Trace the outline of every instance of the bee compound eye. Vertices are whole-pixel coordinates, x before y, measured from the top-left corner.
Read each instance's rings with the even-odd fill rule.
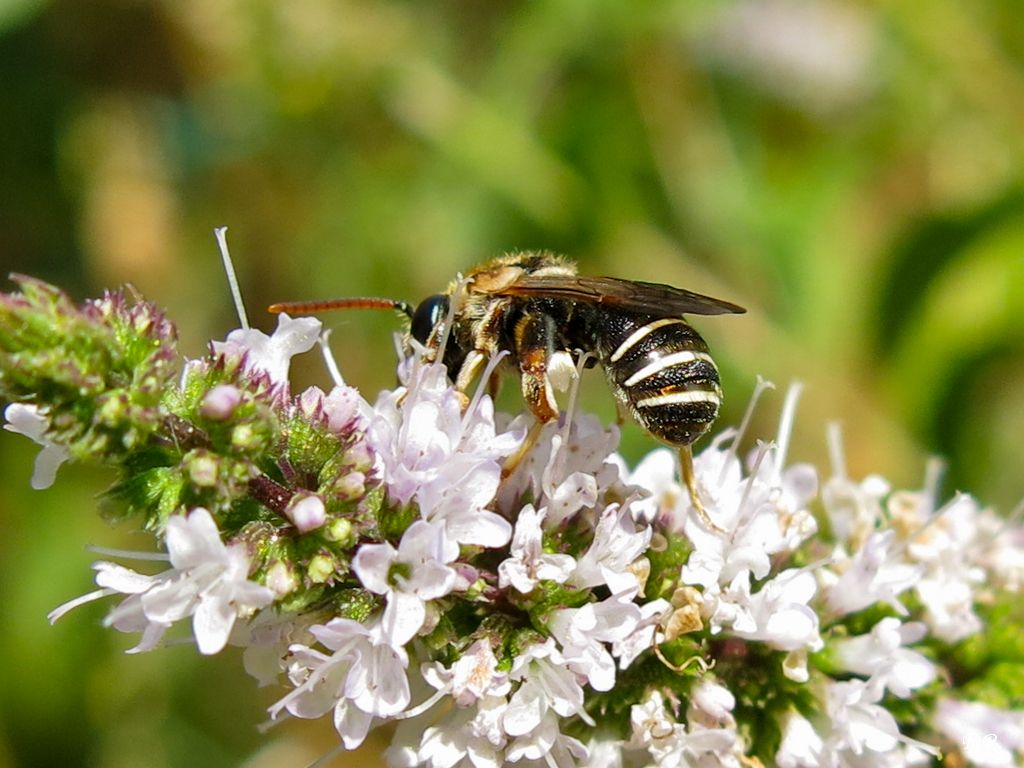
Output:
[[[439,294],[428,297],[420,303],[413,314],[411,324],[411,332],[413,337],[422,344],[426,345],[433,330],[443,319],[448,310],[449,304],[447,296]]]

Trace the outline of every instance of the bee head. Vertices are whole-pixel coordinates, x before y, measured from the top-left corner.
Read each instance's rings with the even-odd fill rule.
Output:
[[[433,331],[444,320],[449,308],[449,299],[447,295],[437,294],[429,297],[422,301],[411,315],[411,334],[414,339],[426,346]]]

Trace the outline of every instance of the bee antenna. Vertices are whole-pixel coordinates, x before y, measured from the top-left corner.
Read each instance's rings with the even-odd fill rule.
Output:
[[[284,302],[272,304],[267,310],[273,314],[286,313],[297,315],[305,315],[342,309],[392,309],[403,313],[411,319],[413,315],[413,309],[409,303],[403,301],[376,297],[357,297],[315,301]]]

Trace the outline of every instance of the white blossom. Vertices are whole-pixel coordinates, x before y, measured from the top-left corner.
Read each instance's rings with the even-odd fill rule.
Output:
[[[417,357],[402,371],[404,385],[396,390],[382,393],[374,407],[367,433],[367,441],[379,460],[379,468],[390,498],[401,505],[416,499],[422,518],[431,521],[443,521],[451,538],[461,544],[500,547],[510,540],[512,529],[507,520],[487,509],[498,489],[501,473],[501,461],[515,450],[523,435],[509,432],[499,434],[495,431],[492,402],[485,395],[477,398],[471,410],[463,415],[461,395],[449,383],[444,365],[426,363]]]
[[[782,729],[782,740],[774,758],[779,768],[818,768],[824,764],[823,754],[824,742],[810,721],[795,711],[787,714]]]
[[[70,458],[67,448],[52,442],[45,436],[50,424],[38,406],[30,404],[12,403],[5,410],[4,414],[7,422],[3,429],[25,436],[42,447],[36,457],[30,486],[36,490],[46,489],[53,485],[58,467]]]
[[[576,414],[566,423],[552,422],[544,426],[534,448],[524,457],[510,477],[503,482],[498,494],[499,509],[516,509],[524,495],[533,498],[538,506],[545,505],[549,510],[550,524],[557,524],[582,509],[591,507],[596,503],[600,489],[609,489],[619,480],[619,466],[613,454],[619,439],[619,432],[614,426],[606,427],[591,414]],[[525,429],[529,419],[521,417],[510,425],[510,429]]]
[[[924,570],[921,566],[907,563],[899,555],[895,531],[889,529],[872,534],[860,549],[847,559],[837,552],[835,569],[841,569],[840,575],[826,590],[825,598],[827,606],[834,616],[843,616],[863,609],[873,604],[881,602],[890,605],[904,616],[908,611],[897,596],[917,584]]]
[[[503,588],[511,586],[521,593],[529,593],[540,581],[547,580],[562,584],[568,579],[576,564],[575,560],[569,555],[555,553],[551,554],[543,552],[542,543],[543,533],[542,524],[546,515],[546,509],[536,509],[528,503],[519,513],[514,530],[509,557],[500,564],[498,569],[499,586]]]
[[[564,660],[551,639],[543,643],[536,643],[528,647],[515,659],[510,677],[521,684],[512,696],[502,718],[503,727],[509,736],[516,737],[528,734],[540,727],[550,709],[562,717],[578,715],[588,723],[593,722],[583,709],[584,693],[575,673],[568,669]]]
[[[974,559],[978,546],[980,510],[975,500],[960,494],[936,511],[933,493],[929,488],[922,492],[894,494],[889,503],[894,515],[894,525],[911,532],[906,545],[907,559],[922,566],[922,576],[914,587],[925,609],[924,619],[934,635],[947,642],[957,642],[979,631],[982,625],[973,608],[975,592],[985,581],[985,571]]]
[[[320,643],[333,653],[327,654],[303,644],[292,645],[288,675],[297,687],[270,708],[270,715],[276,718],[284,709],[299,718],[317,718],[333,710],[335,726],[348,749],[353,749],[363,741],[373,717],[386,718],[399,714],[408,706],[410,698],[409,684],[405,672],[408,662],[406,651],[391,644],[379,621],[367,626],[348,619],[334,618],[325,625],[314,625],[309,630]]]
[[[456,582],[456,572],[449,566],[459,554],[458,545],[449,539],[443,526],[418,519],[405,531],[397,549],[387,542],[361,545],[352,563],[353,570],[368,591],[387,596],[387,604],[382,619],[383,630],[395,646],[403,645],[416,635],[426,620],[426,603],[450,593]]]
[[[428,683],[437,689],[449,692],[459,707],[467,707],[479,700],[488,696],[499,697],[507,695],[511,688],[508,673],[499,671],[497,667],[498,663],[490,643],[485,640],[478,640],[448,669],[437,663],[423,666],[423,674]]]
[[[265,372],[274,384],[287,383],[291,357],[310,350],[317,342],[322,326],[321,321],[310,317],[292,318],[283,313],[278,316],[278,326],[270,337],[256,329],[237,329],[229,333],[224,342],[212,342],[213,349],[216,354],[245,356],[246,370]]]
[[[646,550],[653,532],[649,526],[638,527],[628,509],[628,504],[612,504],[603,509],[596,523],[593,541],[587,551],[580,557],[568,583],[581,588],[592,587],[602,584],[607,585],[613,595],[633,597],[640,587],[637,577],[630,567]]]
[[[255,679],[261,687],[278,683],[280,674],[286,669],[285,659],[291,646],[298,643],[311,643],[315,639],[309,631],[310,622],[293,612],[280,612],[272,610],[260,611],[251,621],[242,624],[236,623],[229,640],[230,644],[244,648],[243,665],[246,673]]]
[[[1024,755],[1024,712],[998,709],[981,703],[962,701],[947,698],[939,700],[934,718],[934,724],[938,731],[953,743],[970,764],[982,768],[1009,768],[1020,765]]]
[[[553,611],[549,619],[548,627],[561,646],[562,655],[569,668],[586,677],[592,688],[598,691],[610,691],[615,684],[615,662],[605,644],[621,641],[632,634],[641,618],[641,611],[634,603],[621,600],[613,596],[599,603],[590,603],[580,608],[566,608]]]
[[[298,406],[307,417],[322,421],[330,433],[343,434],[363,425],[372,412],[370,405],[365,401],[357,389],[348,386],[340,385],[332,388],[326,394],[318,387],[309,387],[300,394],[297,400]]]
[[[896,617],[886,617],[877,623],[868,635],[837,639],[832,642],[831,647],[835,660],[842,669],[872,678],[870,683],[887,689],[900,698],[909,698],[914,690],[930,683],[936,676],[936,666],[923,655],[904,646],[922,639],[926,631],[925,625],[918,622],[903,624]]]
[[[660,598],[640,604],[640,618],[634,626],[632,632],[618,640],[612,641],[612,655],[619,659],[619,669],[627,669],[640,654],[651,647],[663,616],[672,609],[672,605],[666,600]]]
[[[849,757],[858,758],[869,755],[867,764],[874,764],[884,757],[887,765],[909,765],[903,748],[935,752],[930,746],[911,739],[902,734],[892,713],[877,703],[881,698],[881,691],[860,680],[828,683],[825,707],[831,722],[831,732],[825,743],[824,754],[832,757],[835,765],[859,765],[859,762],[848,762]]]
[[[709,620],[713,632],[728,628],[732,634],[751,640],[761,641],[776,649],[790,651],[805,647],[815,651],[821,648],[822,641],[818,633],[819,617],[809,604],[816,591],[816,584],[813,574],[805,570],[789,569],[768,580],[756,593],[751,593],[750,573],[746,571],[736,576],[731,584],[709,603],[714,607]]]
[[[111,611],[105,623],[123,632],[143,631],[143,639],[134,651],[151,650],[173,623],[191,617],[194,636],[201,654],[214,654],[223,649],[239,616],[245,616],[273,602],[273,591],[248,579],[250,565],[244,544],[225,545],[209,512],[201,507],[186,515],[175,515],[168,519],[165,531],[168,555],[173,568],[154,576],[146,576],[111,563],[100,562],[95,565],[100,590],[84,597],[89,600],[118,593],[130,596]],[[73,601],[51,613],[51,619],[57,618],[80,601]]]
[[[571,768],[588,765],[589,752],[586,746],[577,739],[562,733],[559,728],[558,721],[553,711],[545,711],[539,724],[526,735],[518,737],[508,746],[506,754],[509,762],[518,762],[522,759],[533,761],[542,761],[557,768]]]
[[[628,746],[643,748],[650,753],[659,768],[678,768],[682,766],[701,765],[739,767],[739,763],[732,753],[737,741],[737,734],[734,728],[707,727],[696,722],[690,727],[675,720],[666,709],[662,695],[659,691],[652,691],[644,702],[631,708],[632,737]]]
[[[505,699],[497,697],[481,700],[479,708],[457,708],[439,723],[424,730],[418,747],[408,759],[401,764],[410,766],[423,765],[433,768],[499,768],[505,763],[504,756],[505,737],[503,733],[496,744],[487,736],[491,730],[487,724],[494,708],[504,709]],[[390,760],[390,765],[396,765],[396,761]]]

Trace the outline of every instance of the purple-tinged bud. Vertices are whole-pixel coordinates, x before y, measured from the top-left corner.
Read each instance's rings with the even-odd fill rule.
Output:
[[[279,559],[271,565],[267,571],[265,582],[265,586],[272,590],[279,598],[288,595],[299,587],[299,582],[293,568],[287,563]]]
[[[188,457],[187,466],[190,479],[196,486],[205,487],[214,487],[217,482],[219,471],[219,463],[216,457],[205,451],[195,451]]]
[[[357,442],[347,451],[346,456],[347,463],[351,464],[354,470],[365,473],[370,471],[373,466],[373,458],[369,446],[362,442]]]
[[[316,421],[320,420],[323,416],[323,410],[324,392],[317,387],[313,386],[303,391],[299,396],[298,403],[300,409],[304,416],[311,420]]]
[[[322,500],[317,494],[296,494],[284,512],[302,534],[323,526],[326,520],[326,510]]]
[[[361,472],[351,472],[341,477],[335,482],[333,490],[337,494],[344,500],[352,500],[360,498],[365,495],[365,486],[366,476]]]
[[[204,397],[200,407],[200,414],[206,418],[216,421],[223,421],[229,419],[242,400],[242,393],[236,386],[228,384],[220,384],[209,391]]]
[[[457,591],[467,591],[479,580],[480,576],[478,569],[466,563],[457,562],[452,565],[456,573],[456,585],[454,589]]]
[[[328,420],[328,429],[335,434],[339,434],[354,428],[359,415],[362,398],[358,391],[354,388],[346,386],[338,386],[333,388],[323,401],[323,408]]]

